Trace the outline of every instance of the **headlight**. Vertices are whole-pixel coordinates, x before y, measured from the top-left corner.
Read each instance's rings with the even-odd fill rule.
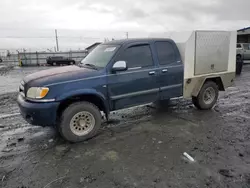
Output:
[[[49,88],[45,87],[32,87],[28,89],[27,96],[29,98],[36,99],[40,99],[45,97],[49,91]]]

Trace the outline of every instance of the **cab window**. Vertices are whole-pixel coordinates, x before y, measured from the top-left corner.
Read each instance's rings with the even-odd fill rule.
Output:
[[[140,68],[153,66],[153,62],[151,50],[149,45],[147,44],[145,45],[140,45],[132,46],[126,49],[120,56],[117,60],[118,61],[126,61],[128,69],[135,68]]]
[[[174,51],[173,45],[169,42],[157,42],[155,43],[158,57],[159,63],[161,65],[166,65],[176,62],[175,49]]]

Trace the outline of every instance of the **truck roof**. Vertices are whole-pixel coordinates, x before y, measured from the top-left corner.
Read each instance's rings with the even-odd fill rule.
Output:
[[[173,41],[172,39],[164,38],[135,38],[133,39],[129,39],[115,40],[103,43],[103,44],[114,45],[123,45],[136,42],[145,42],[160,41],[158,40],[164,41],[168,41],[172,42]]]

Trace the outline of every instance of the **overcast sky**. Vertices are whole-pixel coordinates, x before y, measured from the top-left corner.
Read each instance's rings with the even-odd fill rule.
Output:
[[[54,33],[54,29],[58,29],[59,38],[59,42],[61,49],[75,49],[82,48],[96,41],[103,41],[104,37],[113,38],[124,38],[127,30],[130,37],[145,37],[151,32],[162,32],[178,30],[208,29],[235,30],[250,26],[250,0],[151,0],[0,0],[0,49],[14,49],[18,48],[35,49],[53,49],[55,45]]]

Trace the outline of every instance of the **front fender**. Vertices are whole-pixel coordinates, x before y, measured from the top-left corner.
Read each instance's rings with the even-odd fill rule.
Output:
[[[108,102],[105,96],[101,93],[93,89],[78,89],[80,90],[76,90],[70,91],[66,93],[64,93],[56,97],[56,101],[63,101],[72,97],[82,95],[94,95],[101,99],[103,103],[107,113],[108,112],[109,112]]]

